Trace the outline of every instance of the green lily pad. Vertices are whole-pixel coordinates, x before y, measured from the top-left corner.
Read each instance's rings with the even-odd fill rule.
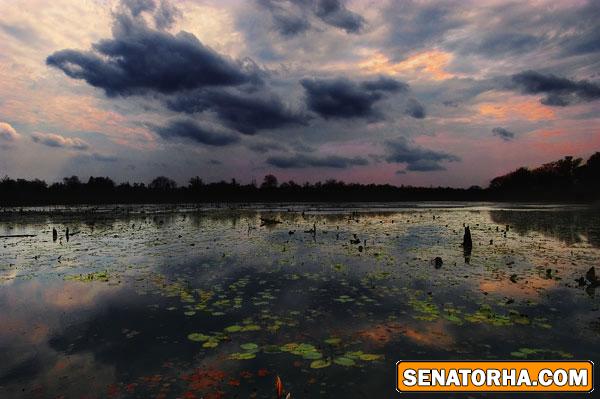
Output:
[[[255,343],[247,343],[240,345],[241,348],[248,351],[253,351],[258,349],[258,345]]]
[[[311,351],[303,354],[302,357],[305,359],[313,360],[320,359],[322,358],[322,354],[316,351]]]
[[[202,345],[205,348],[213,348],[217,347],[219,343],[217,340],[211,340],[213,339],[209,340]]]
[[[210,338],[211,337],[201,333],[191,333],[186,337],[190,340],[196,342],[202,342],[206,341],[210,339]]]
[[[330,345],[336,345],[340,344],[341,340],[340,338],[332,338],[334,337],[327,339],[324,342]]]
[[[355,365],[355,361],[353,359],[345,357],[338,357],[333,360],[335,364],[339,364],[338,365],[347,367]]]
[[[327,360],[321,360],[316,360],[312,362],[311,361],[310,367],[313,369],[319,369],[329,367],[331,364],[331,362]]]
[[[352,352],[348,352],[345,354],[345,358],[346,357],[354,359],[359,359],[364,353],[361,351],[354,351]]]
[[[242,327],[241,331],[247,332],[248,331],[257,331],[261,330],[261,327],[258,325],[254,324],[250,324],[248,325],[244,325],[246,326]]]
[[[242,330],[242,326],[236,325],[232,325],[225,328],[226,333],[227,332],[232,333],[238,332]]]
[[[365,361],[373,361],[378,360],[382,358],[382,355],[372,354],[371,354],[366,353],[359,356],[360,360]]]
[[[234,353],[230,355],[229,354],[229,359],[232,360],[248,360],[252,359],[256,357],[256,354],[253,352],[243,352],[241,353]]]

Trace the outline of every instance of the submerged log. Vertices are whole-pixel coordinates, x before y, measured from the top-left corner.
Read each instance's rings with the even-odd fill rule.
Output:
[[[469,226],[466,226],[463,238],[463,242],[462,245],[466,252],[471,250],[473,245],[472,243],[472,239],[471,235],[470,228]]]
[[[586,273],[586,279],[591,283],[589,284],[598,285],[600,284],[600,281],[597,276],[595,271],[595,267],[592,266]]]
[[[30,234],[19,234],[15,235],[1,235],[0,238],[19,238],[32,237],[36,237],[36,235]]]

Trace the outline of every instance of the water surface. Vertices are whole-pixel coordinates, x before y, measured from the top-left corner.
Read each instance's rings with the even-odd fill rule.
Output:
[[[401,359],[589,359],[600,362],[600,297],[591,285],[575,282],[595,265],[600,275],[600,212],[584,206],[440,203],[436,204],[303,205],[289,204],[238,207],[144,206],[6,209],[0,213],[0,236],[33,235],[0,238],[0,398],[275,398],[273,380],[277,374],[293,398],[394,398],[394,364]],[[460,245],[465,224],[470,226],[475,247],[466,255]],[[436,267],[435,257],[442,258],[442,267]]]

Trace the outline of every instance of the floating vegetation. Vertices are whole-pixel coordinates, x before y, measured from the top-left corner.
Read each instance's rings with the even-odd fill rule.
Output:
[[[310,344],[302,343],[288,343],[280,347],[280,351],[291,353],[291,354],[303,357],[305,359],[311,359],[313,360],[320,359],[324,356],[317,350],[317,348]]]
[[[342,303],[353,302],[355,301],[355,299],[347,295],[340,295],[340,296],[334,299],[334,301]]]
[[[478,310],[471,314],[465,315],[464,319],[472,323],[485,323],[490,324],[494,326],[509,326],[514,324],[509,315],[502,315],[495,313],[492,309],[490,305],[484,304]]]
[[[208,349],[214,348],[218,346],[221,341],[228,339],[226,335],[218,333],[211,335],[207,335],[200,333],[191,333],[186,337],[190,340],[196,342],[203,342],[202,347]]]
[[[409,304],[417,314],[413,316],[416,319],[426,321],[432,321],[438,319],[440,315],[437,305],[432,302],[430,298],[423,300],[417,298],[413,296],[408,299]]]
[[[564,359],[572,359],[574,356],[570,353],[562,351],[553,350],[545,349],[538,349],[528,348],[524,347],[526,348],[521,348],[517,351],[511,352],[511,356],[516,358],[525,359],[552,359],[558,357]]]
[[[106,271],[102,271],[90,273],[74,275],[68,275],[64,277],[64,280],[69,281],[94,282],[92,281],[109,282],[109,276],[108,271],[104,270]]]
[[[352,212],[302,208],[269,212],[279,223],[260,229],[260,213],[243,205],[235,209],[187,209],[156,207],[152,214],[98,216],[95,211],[69,220],[70,230],[80,232],[69,241],[51,242],[51,229],[61,223],[34,216],[0,224],[7,233],[37,235],[23,240],[5,241],[0,260],[0,310],[8,325],[0,334],[9,349],[22,348],[24,358],[52,359],[53,364],[45,364],[59,382],[66,378],[88,381],[92,368],[94,381],[109,386],[101,395],[111,398],[150,397],[212,398],[273,396],[273,379],[279,374],[294,397],[358,397],[355,381],[372,380],[374,398],[387,395],[382,378],[399,357],[416,359],[433,357],[497,359],[564,359],[600,356],[600,334],[597,327],[598,293],[590,269],[600,261],[600,236],[596,235],[600,215],[574,212],[562,220],[563,211],[499,210],[480,206],[474,208],[367,210]],[[47,383],[46,397],[80,397],[65,383]],[[3,385],[11,397],[21,395],[22,383],[10,376]],[[468,259],[460,245],[464,237],[464,226],[470,226],[473,247]],[[145,360],[123,367],[123,355],[128,351],[143,354]],[[10,356],[4,366],[8,371],[22,365]],[[36,375],[29,373],[28,393],[34,394]],[[442,267],[436,268],[435,257],[443,259]],[[37,345],[22,346],[23,339]]]
[[[325,360],[319,359],[321,360],[316,360],[310,363],[310,368],[315,369],[320,369],[328,367],[331,365],[331,361],[327,360]]]
[[[352,358],[344,357],[336,357],[338,358],[334,358],[333,362],[338,365],[347,367],[356,365],[355,364],[355,362]]]
[[[240,345],[240,348],[244,350],[244,352],[231,353],[228,357],[228,359],[233,360],[248,360],[256,358],[256,354],[259,350],[259,346],[255,343],[246,343]]]

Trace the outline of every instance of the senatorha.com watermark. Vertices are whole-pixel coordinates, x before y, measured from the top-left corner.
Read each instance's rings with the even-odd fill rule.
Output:
[[[399,392],[592,392],[594,387],[593,380],[593,362],[589,361],[398,361],[397,366],[397,382],[396,387]]]

